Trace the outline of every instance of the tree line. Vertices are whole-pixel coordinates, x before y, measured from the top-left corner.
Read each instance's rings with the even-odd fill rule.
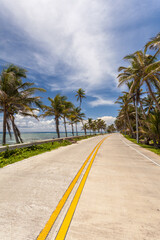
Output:
[[[127,62],[128,66],[123,66],[119,67],[118,71],[120,72],[118,76],[119,86],[125,85],[127,90],[122,92],[122,95],[118,97],[116,103],[120,104],[120,108],[115,124],[118,130],[125,134],[129,135],[133,138],[137,138],[137,142],[142,141],[146,144],[152,144],[157,147],[160,147],[160,63],[159,59],[160,49],[160,32],[155,37],[151,38],[151,40],[145,45],[143,50],[137,51],[132,54],[125,56],[124,59]]]
[[[70,101],[64,96],[57,94],[54,98],[48,97],[48,99],[50,102],[50,106],[44,105],[40,96],[34,96],[38,92],[46,92],[46,90],[42,88],[35,87],[33,83],[23,80],[27,78],[27,70],[18,66],[12,64],[7,67],[3,69],[0,75],[0,112],[3,113],[3,127],[2,144],[5,145],[6,143],[6,133],[8,132],[11,139],[13,131],[16,143],[22,143],[23,141],[20,131],[15,121],[15,116],[18,114],[24,116],[24,117],[29,116],[34,118],[38,120],[41,117],[53,116],[55,121],[57,136],[60,139],[60,132],[59,128],[60,120],[62,120],[64,125],[65,133],[67,138],[67,124],[71,125],[72,135],[78,135],[78,123],[81,122],[83,131],[87,134],[87,130],[94,133],[102,131],[106,131],[106,124],[104,120],[100,119],[94,120],[90,118],[87,120],[85,120],[86,116],[82,111],[81,107],[83,99],[86,98],[85,91],[81,88],[78,89],[75,96],[79,102],[79,106],[77,107]],[[36,115],[37,109],[41,111],[40,117]]]

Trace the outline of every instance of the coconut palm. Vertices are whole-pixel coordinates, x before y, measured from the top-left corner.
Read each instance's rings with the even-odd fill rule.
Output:
[[[48,98],[49,102],[50,100],[51,106],[47,106],[45,107],[46,109],[44,114],[42,115],[45,116],[54,116],[55,120],[56,128],[57,135],[59,139],[60,138],[59,123],[59,121],[62,115],[63,111],[63,103],[66,99],[66,97],[64,96],[59,95],[61,94],[57,94],[54,99],[53,99],[49,97]]]
[[[16,114],[20,114],[24,116],[32,116],[37,118],[34,113],[35,108],[33,108],[33,106],[37,106],[42,108],[42,102],[40,101],[40,97],[33,97],[33,95],[37,90],[41,91],[45,91],[44,89],[32,87],[35,84],[27,82],[23,83],[22,79],[20,78],[26,78],[26,70],[22,68],[20,68],[12,64],[8,68],[3,70],[0,77],[0,103],[1,111],[3,111],[3,138],[2,143],[6,145],[6,129],[7,129],[11,137],[11,124],[12,126],[15,137],[17,143],[22,142],[22,141],[19,130],[15,123],[15,119],[14,115]]]
[[[123,113],[126,117],[125,124],[127,121],[132,137],[134,136],[134,132],[131,122],[129,114],[129,109],[131,106],[130,102],[129,95],[128,93],[124,93],[123,91],[124,95],[119,97],[115,103],[116,103],[120,104],[121,110],[121,114],[123,111]]]
[[[92,118],[88,118],[88,123],[87,121],[88,127],[88,129],[90,130],[90,134],[91,136],[92,124],[92,120],[93,122]]]
[[[63,97],[62,102],[62,117],[64,122],[65,134],[67,138],[67,123],[66,119],[68,119],[73,107],[73,104],[70,102],[65,100],[67,100],[67,96],[66,99]]]
[[[78,122],[82,122],[85,116],[85,114],[81,112],[81,108],[79,107],[75,107],[77,108],[73,107],[72,114],[72,119],[74,119],[74,121],[76,128],[76,135],[78,135],[78,129],[77,124]]]
[[[85,91],[81,88],[80,88],[75,92],[78,94],[74,95],[77,97],[77,101],[80,101],[80,106],[79,106],[81,109],[82,99],[85,98],[86,98],[85,93]]]
[[[88,126],[86,122],[84,125],[83,123],[82,130],[84,130],[86,136],[87,132]]]
[[[156,147],[160,147],[160,113],[157,109],[156,107],[155,109],[151,111],[147,117],[147,125],[145,120],[143,123],[142,128],[143,132],[148,139],[150,140],[152,139],[154,143],[155,148]],[[148,126],[149,124],[149,128]]]
[[[151,96],[149,95],[148,95],[142,99],[142,104],[145,112],[147,116],[148,116],[151,111],[155,109],[155,105],[153,100]]]
[[[119,86],[120,86],[125,83],[132,81],[132,85],[131,85],[129,94],[132,96],[133,92],[136,94],[136,116],[138,116],[137,112],[137,108],[139,100],[138,98],[140,91],[141,86],[145,84],[158,109],[160,110],[160,106],[158,102],[154,93],[154,89],[160,89],[160,82],[159,78],[160,74],[159,72],[160,68],[160,61],[155,62],[156,58],[151,55],[148,55],[141,51],[138,51],[134,53],[125,57],[124,59],[128,61],[129,61],[130,65],[129,67],[120,67],[118,70],[122,72],[118,75],[119,81]],[[137,143],[138,141],[138,125],[137,127]],[[138,119],[137,122],[138,124]]]
[[[112,133],[116,131],[116,129],[114,125],[115,124],[112,124],[108,126],[107,129],[108,133]]]

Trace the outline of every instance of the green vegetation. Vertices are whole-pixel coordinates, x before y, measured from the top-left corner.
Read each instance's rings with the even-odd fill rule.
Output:
[[[87,129],[88,130],[90,131],[90,135],[92,131],[93,135],[94,133],[95,135],[97,130],[99,134],[100,132],[103,133],[103,132],[105,133],[107,132],[107,128],[106,124],[104,120],[99,118],[96,120],[91,119],[93,118],[88,118],[88,120],[83,126],[84,131],[85,129],[85,134]]]
[[[47,143],[42,144],[38,145],[32,145],[34,146],[19,149],[11,150],[8,149],[4,152],[0,153],[0,168],[1,168],[5,166],[22,160],[26,158],[40,154],[51,150],[56,149],[60,147],[65,146],[72,144],[72,141],[78,141],[89,138],[94,136],[96,135],[93,135],[89,136],[80,136],[73,139],[75,140],[64,140],[59,142]]]
[[[160,60],[158,59],[160,52],[160,32],[156,37],[152,38],[145,46],[144,52],[143,50],[137,51],[124,57],[124,59],[129,65],[126,67],[122,66],[117,70],[121,73],[118,76],[119,82],[119,86],[125,85],[127,90],[122,92],[122,96],[119,96],[116,103],[120,104],[120,108],[119,113],[117,119],[115,123],[117,130],[124,134],[136,139],[137,143],[139,143],[139,141],[143,142],[147,145],[151,145],[152,142],[156,148],[160,148]],[[148,49],[154,50],[153,55],[147,53]]]
[[[112,124],[107,127],[107,132],[110,133],[114,133],[116,130],[115,126],[113,125],[115,124]]]
[[[123,134],[124,137],[129,140],[136,144],[137,144],[142,147],[147,149],[159,155],[160,155],[160,149],[153,146],[140,143],[137,143],[136,139],[131,138],[130,136],[126,135]]]
[[[0,112],[3,112],[3,135],[2,144],[5,145],[6,143],[6,133],[7,129],[11,138],[11,127],[12,127],[16,142],[17,143],[23,142],[21,136],[20,132],[15,122],[15,114],[19,114],[23,116],[31,116],[37,118],[37,117],[34,112],[37,110],[37,107],[41,109],[43,108],[42,101],[41,103],[40,97],[35,97],[34,95],[36,91],[42,91],[44,92],[45,90],[41,88],[34,87],[34,83],[28,82],[23,83],[22,78],[26,78],[26,70],[12,64],[7,68],[2,70],[2,72],[0,75]]]
[[[71,125],[72,131],[72,136],[78,136],[78,123],[82,123],[82,128],[87,135],[87,130],[91,130],[95,133],[101,131],[106,131],[106,125],[104,121],[100,119],[88,122],[84,124],[85,114],[81,111],[82,99],[86,98],[85,91],[81,88],[78,89],[75,96],[80,105],[77,107],[64,96],[58,94],[52,98],[48,97],[49,102],[50,100],[50,107],[43,104],[40,97],[34,95],[38,91],[46,92],[43,88],[34,87],[34,83],[22,81],[27,78],[27,70],[24,69],[12,64],[4,68],[0,74],[0,110],[3,114],[3,135],[2,144],[6,146],[6,134],[7,130],[11,139],[12,131],[15,138],[16,143],[22,143],[23,141],[19,128],[15,121],[15,116],[18,114],[24,116],[22,117],[28,116],[36,118],[37,120],[41,117],[45,117],[52,116],[54,117],[57,135],[58,138],[60,138],[60,131],[59,127],[60,121],[63,121],[65,132],[66,138],[68,134],[67,131],[67,124]]]

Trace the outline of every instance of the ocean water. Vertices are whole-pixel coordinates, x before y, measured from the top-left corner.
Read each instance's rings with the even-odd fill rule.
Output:
[[[37,140],[41,140],[57,138],[57,133],[55,132],[29,132],[25,133],[21,133],[21,137],[22,137],[24,143],[27,142],[32,142]],[[15,141],[15,139],[13,133],[12,135],[12,139],[10,139],[9,135],[7,132],[6,139],[8,145],[17,143]],[[0,146],[2,143],[2,133],[0,133]],[[60,135],[60,137],[65,137],[65,133],[63,132],[61,132]],[[79,132],[78,135],[80,136],[84,135],[84,132]],[[72,133],[70,132],[68,132],[68,136],[72,136]]]

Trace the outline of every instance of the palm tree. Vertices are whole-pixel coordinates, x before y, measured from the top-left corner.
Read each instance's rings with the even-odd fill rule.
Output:
[[[57,94],[54,99],[53,99],[49,97],[48,96],[48,100],[51,102],[51,106],[47,106],[45,107],[46,109],[45,114],[44,112],[43,116],[54,116],[55,120],[56,128],[57,135],[59,139],[60,138],[59,125],[59,121],[62,115],[63,111],[63,101],[67,100],[65,96],[60,96],[60,94]]]
[[[125,92],[124,93],[123,91],[124,95],[119,97],[115,103],[121,104],[120,105],[121,109],[121,113],[123,112],[126,117],[126,120],[128,124],[132,137],[134,136],[134,132],[131,122],[129,114],[129,109],[131,106],[129,96],[129,94]]]
[[[97,126],[97,120],[93,120],[91,126],[93,133],[96,134]]]
[[[141,127],[142,130],[144,135],[148,140],[146,143],[148,144],[149,140],[152,140],[153,140],[155,148],[156,147],[160,147],[160,113],[157,109],[156,107],[155,109],[151,111],[147,117],[147,120],[145,121],[143,121],[143,123]]]
[[[86,136],[87,132],[88,126],[86,122],[85,124],[83,124],[82,128],[84,131]]]
[[[76,128],[76,135],[78,135],[78,131],[77,124],[78,122],[83,121],[83,119],[85,116],[85,114],[81,112],[81,108],[80,107],[76,107],[76,109],[74,106],[72,113],[72,117],[74,120],[74,121]]]
[[[153,100],[151,96],[149,95],[148,95],[142,99],[142,104],[144,108],[144,110],[147,116],[148,116],[151,111],[155,109],[155,105]]]
[[[74,95],[77,97],[77,101],[80,101],[80,106],[79,106],[81,109],[82,99],[85,98],[86,98],[85,93],[85,91],[81,88],[80,88],[75,92],[78,94]]]
[[[91,136],[92,123],[93,119],[92,121],[92,118],[88,118],[88,129],[90,130],[90,134]]]
[[[71,126],[72,132],[73,137],[74,135],[74,126],[75,120],[75,116],[73,111],[71,111],[68,116],[69,122],[69,123]]]
[[[6,145],[6,127],[11,137],[11,129],[10,122],[11,122],[16,141],[17,143],[22,142],[19,129],[18,128],[15,123],[15,119],[14,114],[18,114],[36,117],[37,118],[33,112],[36,109],[32,107],[34,105],[42,108],[42,102],[40,101],[40,97],[32,97],[36,90],[41,91],[45,91],[44,89],[32,87],[35,84],[27,82],[23,83],[21,77],[26,78],[26,70],[22,68],[20,68],[12,64],[8,68],[3,70],[0,77],[0,101],[1,111],[3,111],[3,138],[2,143]]]
[[[154,93],[153,89],[156,88],[156,89],[160,89],[160,82],[159,78],[160,74],[159,72],[160,68],[160,61],[155,62],[156,58],[151,55],[148,55],[141,51],[138,51],[134,53],[125,57],[124,59],[129,61],[131,65],[127,68],[128,67],[121,67],[120,66],[119,71],[124,71],[118,75],[119,81],[119,86],[120,86],[125,83],[132,81],[132,83],[129,94],[132,96],[133,91],[135,92],[136,96],[136,116],[138,116],[137,110],[139,93],[140,93],[140,87],[145,83],[148,89],[151,96],[155,102],[158,109],[160,110],[160,105],[159,105]],[[137,127],[137,142],[138,140],[138,125]],[[138,124],[138,119],[137,122]]]
[[[108,133],[112,133],[116,131],[116,129],[114,125],[115,124],[112,124],[108,126],[107,129]]]
[[[64,122],[65,134],[67,138],[67,125],[66,127],[67,124],[66,119],[68,119],[73,107],[73,104],[71,102],[67,101],[66,102],[67,98],[66,96],[66,100],[64,97],[62,100],[62,117]]]
[[[151,38],[151,39],[145,46],[145,52],[146,52],[148,48],[156,50],[156,52],[154,56],[155,58],[160,52],[160,34],[159,32],[156,36],[156,37]]]

